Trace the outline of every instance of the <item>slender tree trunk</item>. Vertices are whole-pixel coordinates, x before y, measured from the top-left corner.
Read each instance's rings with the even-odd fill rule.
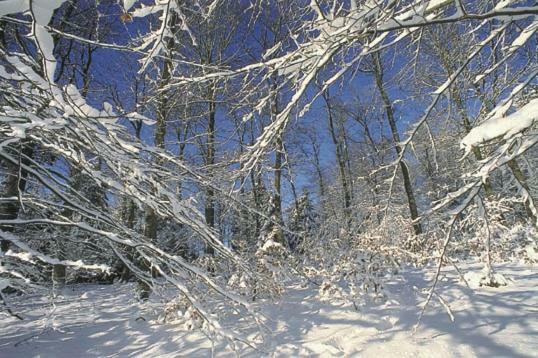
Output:
[[[6,167],[6,177],[2,191],[2,197],[15,197],[24,192],[26,188],[28,173],[22,166],[12,164],[6,160],[3,165]],[[4,203],[0,202],[0,219],[7,220],[12,220],[17,219],[21,208],[19,201],[15,202],[8,202]],[[20,142],[20,160],[21,164],[28,166],[34,154],[34,144],[26,140]],[[10,242],[6,240],[0,240],[0,252],[6,252],[9,250]],[[7,45],[3,28],[0,28],[0,38],[3,48]],[[12,232],[14,227],[7,225],[0,225],[0,230],[8,232]],[[16,39],[27,55],[31,56],[31,53],[20,39]],[[73,9],[69,4],[64,14],[64,20],[70,15]],[[59,9],[55,9],[51,21],[52,24],[57,16]],[[58,42],[53,36],[54,48]],[[37,71],[42,73],[43,69],[41,68]],[[60,67],[61,72],[63,69],[63,63]],[[15,37],[19,36],[18,30]]]
[[[518,163],[515,159],[511,159],[507,164],[520,186],[527,191],[528,195],[525,199],[524,204],[526,213],[528,217],[534,225],[538,227],[538,220],[535,206],[533,205],[534,201],[532,197],[530,197],[530,188],[528,185],[527,180],[525,175],[521,169]]]
[[[280,225],[282,222],[282,200],[281,198],[282,168],[283,146],[282,137],[280,136],[276,139],[275,148],[274,178],[274,192],[275,190],[274,199],[274,218]],[[280,227],[277,231],[277,241],[283,243],[284,241],[284,235]]]
[[[208,120],[206,150],[206,165],[210,171],[215,163],[215,130],[216,114],[215,91],[215,84],[210,84],[208,90]],[[215,194],[212,188],[206,189],[205,208],[205,220],[207,225],[213,229],[215,226]],[[206,248],[206,253],[210,255],[214,255],[214,250],[209,244]]]
[[[530,189],[528,185],[526,176],[520,168],[516,158],[507,163],[509,169],[520,185],[529,193],[529,197],[526,198],[524,202],[525,210],[528,217],[533,223],[534,225],[538,227],[538,220],[536,211],[534,210],[533,199],[530,195]],[[476,86],[477,92],[487,111],[490,112],[496,105],[492,100],[488,101],[485,95],[478,86]],[[489,177],[484,185],[486,194],[490,196],[494,193],[489,179]],[[481,161],[483,158],[479,148],[473,146],[473,151],[477,160]],[[470,129],[470,125],[467,120],[467,124]]]
[[[250,171],[250,179],[252,187],[252,197],[256,210],[260,212],[264,210],[264,205],[262,195],[263,192],[265,192],[264,184],[261,177],[259,168],[257,165],[255,169]],[[262,221],[259,215],[254,215],[255,221],[255,233],[254,237],[257,238],[260,236],[262,228]],[[249,139],[249,145],[252,146],[255,141],[255,130],[254,126],[252,122],[250,122],[249,131],[250,138]]]
[[[83,85],[81,91],[81,96],[86,98],[89,90],[91,81],[90,72],[93,52],[94,50],[91,45],[88,45],[86,49],[88,58],[81,71],[83,81]],[[53,283],[56,290],[60,290],[66,285],[67,270],[66,266],[62,264],[53,264],[52,279]],[[70,175],[74,181],[73,188],[77,190],[81,189],[81,180],[82,180],[80,168],[72,167]],[[62,240],[56,240],[56,247],[55,249],[57,258],[60,260],[66,259],[64,244]],[[74,213],[72,210],[68,210],[67,217],[73,217]],[[74,7],[70,6],[65,12],[71,14]],[[71,229],[71,235],[75,235],[76,229]],[[64,21],[68,18],[64,15]],[[58,41],[59,37],[55,39]]]
[[[154,145],[160,149],[165,149],[165,139],[167,128],[167,122],[169,107],[168,93],[164,91],[160,91],[156,119],[156,124],[154,136]],[[145,219],[144,236],[154,244],[157,240],[158,226],[159,222],[158,217],[154,209],[149,206],[145,208]],[[160,88],[164,88],[170,81],[172,77],[173,63],[168,56],[164,62],[160,82]],[[138,283],[138,295],[140,300],[147,300],[151,292],[151,286],[145,281],[139,278]],[[149,263],[142,258],[140,265],[142,270],[148,272],[153,276]],[[166,42],[166,47],[169,51],[173,51],[175,44],[175,37],[169,37]],[[176,28],[177,16],[173,11],[170,18],[169,26],[172,29]],[[156,164],[161,165],[163,164],[159,158]]]
[[[62,264],[53,264],[52,279],[54,291],[62,290],[66,283],[66,266]],[[56,255],[59,260],[65,259],[65,254],[62,249],[60,242],[56,242],[57,247],[56,248]]]
[[[470,132],[472,128],[462,96],[455,86],[450,86],[449,90],[450,96],[453,101],[460,116],[463,121],[464,128],[467,134]],[[454,66],[454,61],[450,58],[450,54],[447,48],[439,42],[434,42],[434,45],[437,51],[440,62],[448,77],[451,77],[455,71]],[[488,177],[484,184],[485,194],[489,197],[494,194],[490,179]],[[477,161],[481,161],[483,157],[481,150],[476,146],[472,148],[472,150],[474,156]],[[474,84],[475,88],[479,94],[479,96],[484,103],[484,98],[481,94],[478,85]]]
[[[282,205],[281,190],[282,180],[283,158],[284,150],[282,134],[280,134],[275,141],[275,151],[274,174],[274,198],[273,202],[274,206],[274,211],[273,218],[280,226],[282,223]],[[275,82],[272,87],[272,95],[273,99],[271,109],[271,116],[274,121],[279,113],[279,105],[277,87]],[[284,245],[284,233],[280,227],[276,229],[276,241]]]
[[[5,173],[5,180],[2,195],[3,198],[16,198],[26,190],[28,173],[22,166],[16,165],[6,160],[2,162],[6,170]],[[9,200],[11,201],[0,202],[0,219],[5,220],[13,220],[17,219],[21,208],[19,200]],[[21,164],[28,166],[33,155],[34,151],[34,147],[32,143],[24,140],[20,145],[20,160]],[[10,242],[6,240],[1,240],[0,245],[1,252],[5,253],[9,250]],[[0,230],[7,232],[12,232],[14,228],[10,225],[0,225]]]
[[[336,150],[336,154],[339,172],[339,176],[341,183],[343,195],[343,206],[346,223],[348,230],[351,224],[351,195],[350,188],[347,177],[346,163],[341,141],[340,141],[336,132],[334,115],[330,100],[329,94],[326,90],[323,94],[323,97],[326,103],[328,116],[329,130],[331,138]]]
[[[471,131],[472,127],[464,105],[463,100],[459,92],[453,86],[450,89],[451,96],[454,101],[463,120],[463,122],[466,133],[468,133]],[[491,197],[493,194],[493,190],[491,182],[489,178],[487,178],[484,185],[486,196]],[[481,151],[479,147],[474,146],[472,149],[473,154],[478,162],[483,161],[483,156]],[[447,73],[451,76],[450,68],[446,68]]]
[[[384,104],[385,109],[397,155],[400,156],[402,153],[402,149],[400,145],[400,139],[393,110],[392,103],[385,89],[383,81],[383,70],[379,53],[374,54],[374,67],[375,81]],[[414,221],[419,217],[417,205],[413,189],[408,167],[404,159],[399,162],[402,175],[404,187],[406,193],[410,215],[412,220]],[[414,232],[417,236],[423,232],[421,224],[415,221],[413,225]]]
[[[325,186],[324,177],[323,179],[323,174],[319,152],[319,148],[317,147],[315,143],[312,143],[313,154],[313,158],[316,172],[318,180],[318,183],[320,195],[320,200],[323,206],[326,191]]]
[[[136,205],[133,199],[127,197],[124,202],[124,210],[122,218],[126,225],[129,229],[133,229],[135,227],[136,213]],[[125,263],[121,262],[118,269],[120,273],[120,282],[128,282],[132,275],[130,269]],[[140,139],[143,122],[139,121],[140,122],[134,122],[135,136],[139,141]],[[129,246],[126,250],[126,255],[128,259],[132,261],[134,258],[134,250]]]

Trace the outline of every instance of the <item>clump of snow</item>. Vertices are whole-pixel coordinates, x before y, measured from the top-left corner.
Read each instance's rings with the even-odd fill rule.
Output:
[[[241,273],[234,273],[229,279],[227,283],[229,287],[233,289],[234,291],[246,296],[250,296],[252,294],[251,289],[253,286],[252,277],[243,272]]]
[[[65,0],[36,0],[32,1],[11,0],[7,1],[3,1],[0,7],[0,17],[13,13],[26,12],[30,12],[35,22],[32,35],[36,41],[38,46],[38,50],[42,56],[44,61],[45,73],[50,82],[52,81],[56,67],[56,61],[53,52],[53,40],[52,36],[45,27],[47,26],[53,14],[54,10],[61,6]]]
[[[493,272],[488,273],[486,269],[481,270],[483,271],[477,272],[471,271],[464,274],[464,278],[469,286],[472,288],[477,288],[486,286],[489,287],[497,287],[504,286],[508,285],[508,280],[501,274]]]
[[[534,122],[538,120],[538,99],[534,99],[524,106],[515,112],[505,117],[495,117],[490,119],[478,126],[472,129],[461,141],[460,146],[468,153],[473,147],[496,138],[503,137],[503,139],[507,139],[531,127]]]
[[[279,243],[271,239],[268,239],[263,245],[260,250],[260,252],[266,252],[275,251],[279,251],[284,249],[282,245],[282,244]]]
[[[187,330],[193,330],[207,327],[203,318],[199,313],[189,302],[185,297],[181,297],[168,302],[165,306],[163,313],[158,320],[162,323],[179,323]]]
[[[532,262],[538,263],[538,246],[534,245],[529,245],[524,248],[525,252],[527,255],[528,259]]]
[[[6,279],[0,279],[0,292],[6,288],[10,286],[10,281]]]
[[[123,0],[123,6],[125,11],[129,11],[131,7],[133,7],[137,0]]]

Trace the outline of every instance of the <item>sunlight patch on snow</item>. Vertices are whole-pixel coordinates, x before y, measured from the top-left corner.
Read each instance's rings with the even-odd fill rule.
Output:
[[[496,271],[514,280],[510,285],[498,288],[487,287],[467,288],[452,269],[447,268],[440,293],[446,298],[455,314],[455,323],[450,323],[442,307],[438,304],[429,311],[416,334],[412,332],[423,297],[421,291],[412,287],[426,287],[431,276],[428,271],[411,269],[387,283],[389,299],[384,303],[365,306],[358,311],[348,304],[318,301],[315,288],[290,287],[279,303],[264,299],[256,303],[257,307],[268,319],[265,341],[256,352],[244,345],[238,352],[244,357],[343,356],[379,357],[383,356],[442,357],[507,356],[521,357],[530,355],[538,349],[538,342],[527,335],[538,330],[538,321],[532,318],[538,305],[538,276],[535,266],[504,265],[498,266]],[[10,318],[0,320],[0,350],[9,357],[36,356],[57,358],[93,355],[106,357],[115,355],[144,357],[185,355],[204,358],[214,352],[219,357],[232,357],[236,354],[222,341],[211,342],[196,329],[192,330],[181,323],[159,323],[156,300],[141,305],[131,297],[132,284],[107,286],[89,285],[74,286],[55,302],[53,317],[46,299],[36,296],[15,302],[9,297],[13,304],[27,319],[21,322]],[[470,272],[479,272],[478,265],[469,265],[462,268]],[[43,330],[43,318],[50,317],[47,330]],[[253,327],[242,327],[248,331]]]

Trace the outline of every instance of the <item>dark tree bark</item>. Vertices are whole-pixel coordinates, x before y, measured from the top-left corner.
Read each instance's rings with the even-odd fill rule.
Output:
[[[400,156],[402,153],[402,149],[400,145],[400,138],[395,119],[392,103],[385,89],[383,79],[383,69],[379,53],[374,54],[374,73],[376,85],[381,96],[384,106],[386,115],[391,132],[397,155]],[[406,195],[411,219],[415,221],[419,217],[417,205],[413,189],[409,171],[406,161],[402,158],[399,163]],[[414,232],[417,236],[423,232],[421,224],[417,222],[413,222],[413,228]]]
[[[34,144],[28,141],[24,141],[20,143],[19,154],[20,162],[23,166],[16,165],[7,161],[2,161],[1,165],[5,170],[5,180],[3,184],[2,198],[16,198],[26,190],[28,176],[28,172],[22,167],[30,165],[30,161],[33,156],[34,150]],[[0,220],[13,220],[17,219],[21,208],[19,200],[0,201]],[[5,253],[9,250],[10,242],[6,240],[1,240],[0,245],[1,251]],[[0,225],[0,230],[7,232],[12,232],[14,228],[9,225]]]
[[[165,91],[159,91],[159,97],[156,116],[156,123],[154,135],[154,145],[160,149],[165,149],[165,140],[167,129],[167,122],[170,109],[169,100],[169,93]],[[157,214],[153,208],[147,206],[145,210],[145,217],[144,236],[152,242],[157,242],[159,219]],[[164,88],[169,84],[172,77],[173,65],[171,58],[167,57],[164,62],[160,80],[160,88]],[[138,297],[142,300],[147,300],[151,293],[151,286],[144,280],[138,279]],[[178,20],[176,13],[172,12],[170,16],[169,25],[173,33]],[[144,259],[140,259],[140,265],[142,270],[154,275],[151,271],[150,264]],[[166,39],[166,48],[170,51],[174,50],[176,41],[173,36]],[[164,164],[158,160],[157,165]]]
[[[527,178],[521,169],[518,163],[515,159],[511,159],[507,164],[515,178],[521,187],[525,189],[529,194],[531,193],[530,188],[527,182]],[[533,211],[531,204],[534,199],[527,197],[524,202],[525,211],[529,219],[532,221],[533,225],[538,227],[538,219]]]
[[[351,202],[352,200],[351,187],[349,183],[347,172],[347,166],[344,149],[342,143],[342,141],[338,136],[336,131],[334,113],[330,97],[328,92],[324,91],[322,94],[326,104],[328,118],[329,130],[332,141],[335,147],[340,179],[343,195],[343,206],[346,223],[349,229],[351,222]]]

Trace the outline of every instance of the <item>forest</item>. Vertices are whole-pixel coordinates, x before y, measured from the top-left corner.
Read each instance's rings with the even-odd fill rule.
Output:
[[[532,357],[538,350],[538,2],[523,0],[1,0],[0,15],[0,357],[217,356],[279,357],[334,356],[487,356]]]

